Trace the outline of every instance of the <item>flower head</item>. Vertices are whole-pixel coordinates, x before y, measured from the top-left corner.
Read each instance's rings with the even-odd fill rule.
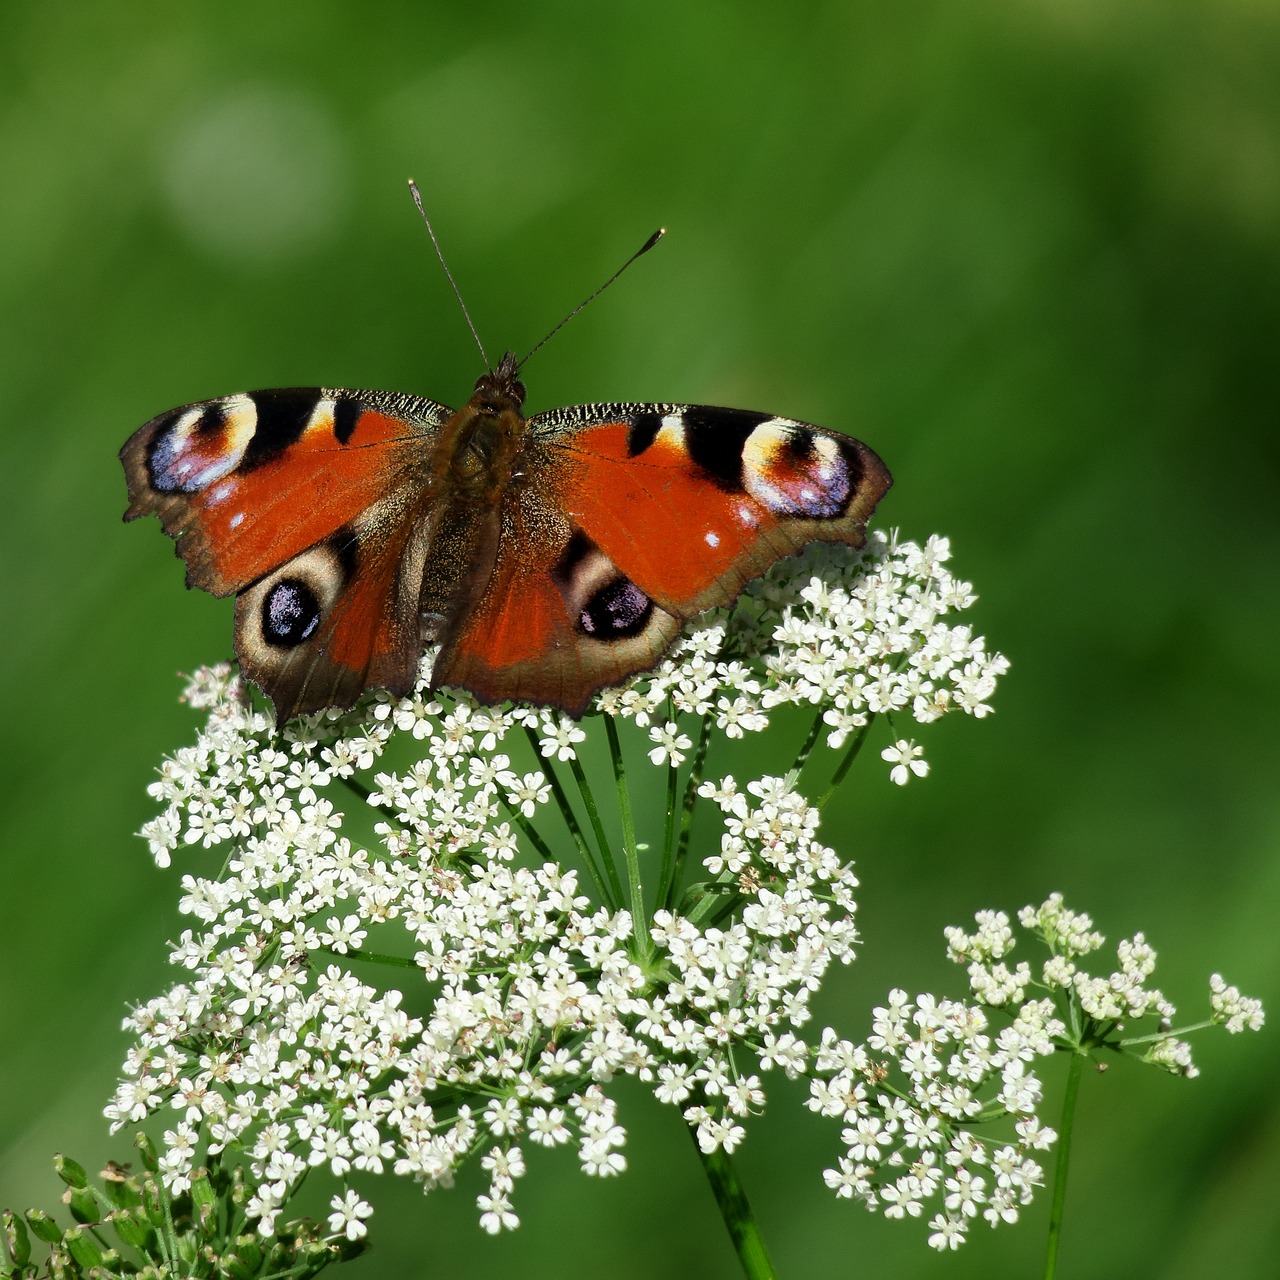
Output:
[[[593,725],[529,708],[494,709],[425,687],[403,700],[373,693],[351,712],[303,716],[278,733],[229,667],[208,668],[192,679],[185,698],[208,717],[195,745],[175,752],[150,790],[164,808],[143,830],[158,865],[184,859],[182,910],[192,922],[172,950],[181,979],[126,1020],[135,1042],[108,1114],[117,1126],[177,1110],[164,1159],[165,1181],[180,1190],[201,1158],[238,1152],[249,1164],[248,1214],[270,1235],[285,1201],[309,1170],[393,1172],[432,1188],[450,1185],[461,1162],[477,1157],[491,1180],[478,1206],[485,1231],[516,1227],[512,1198],[529,1146],[574,1145],[585,1174],[611,1177],[624,1171],[626,1134],[609,1083],[634,1076],[683,1113],[704,1150],[735,1148],[766,1101],[763,1073],[801,1074],[827,1062],[817,1109],[844,1117],[853,1135],[837,1185],[910,1216],[940,1186],[962,1222],[994,1202],[996,1183],[961,1174],[942,1121],[972,1115],[975,1084],[996,1074],[1006,1106],[1026,1110],[1036,1093],[1018,1053],[1051,1033],[1031,1018],[1009,1045],[989,1044],[975,1015],[959,1006],[890,1001],[878,1032],[931,1107],[866,1113],[880,1067],[834,1039],[812,1048],[802,1039],[812,997],[832,965],[854,958],[856,880],[849,861],[819,839],[819,812],[798,786],[798,767],[822,744],[850,761],[878,716],[929,722],[953,710],[981,717],[1006,661],[947,616],[972,602],[972,590],[949,575],[945,539],[919,545],[873,535],[863,553],[816,544],[751,586],[734,609],[704,615],[656,670],[600,695],[599,712],[632,736],[612,758],[621,789],[626,755],[662,770],[676,803],[649,838],[652,883],[640,884],[642,849],[623,805],[613,830],[578,761]],[[776,707],[798,703],[813,709],[814,728],[793,769],[746,781],[705,774],[712,737],[766,732]],[[355,1241],[372,1209],[351,1190],[332,1201],[331,1230]],[[900,740],[894,772],[923,777],[922,747]],[[862,1171],[900,1152],[890,1184]],[[576,784],[585,808],[576,812],[565,789]]]

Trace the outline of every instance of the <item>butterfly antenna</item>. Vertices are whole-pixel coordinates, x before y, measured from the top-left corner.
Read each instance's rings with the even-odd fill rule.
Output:
[[[553,336],[592,301],[607,289],[636,260],[655,246],[666,233],[665,228],[659,228],[646,241],[615,273],[566,316],[520,360],[517,366],[517,371]]]
[[[410,178],[408,184],[415,204],[425,224],[441,265],[452,288],[484,362],[487,371],[493,371],[480,338],[457,285],[445,259],[424,207],[420,193],[414,180]]]

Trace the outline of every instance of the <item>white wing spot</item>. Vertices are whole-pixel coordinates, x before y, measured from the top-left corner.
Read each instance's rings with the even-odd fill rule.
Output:
[[[332,434],[334,429],[334,417],[335,401],[329,398],[325,398],[318,401],[308,421],[304,431],[304,435],[312,435],[318,433]]]
[[[704,536],[706,543],[713,548],[717,547],[720,543],[720,537],[714,530],[708,530]]]
[[[685,445],[685,437],[683,415],[679,414],[668,414],[663,417],[658,431],[655,437],[655,444],[661,443],[673,448],[683,449]]]

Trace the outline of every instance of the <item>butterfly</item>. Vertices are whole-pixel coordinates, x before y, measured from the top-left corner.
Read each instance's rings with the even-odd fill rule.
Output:
[[[734,600],[747,582],[813,540],[863,545],[867,520],[892,481],[882,461],[861,441],[805,422],[744,410],[664,403],[586,404],[524,417],[520,362],[509,351],[458,412],[430,399],[389,392],[315,388],[266,390],[196,402],[161,414],[142,426],[120,450],[130,498],[125,520],[155,513],[187,565],[187,585],[235,598],[235,648],[241,669],[273,702],[280,726],[299,713],[352,706],[367,688],[403,696],[413,690],[424,645],[438,643],[430,685],[466,688],[487,704],[510,699],[583,714],[593,694],[657,664],[689,617]],[[657,243],[658,231],[625,266]],[[412,197],[427,221],[415,183]]]

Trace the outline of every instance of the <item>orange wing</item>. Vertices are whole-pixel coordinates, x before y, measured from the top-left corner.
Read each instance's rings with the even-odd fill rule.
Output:
[[[679,633],[680,620],[656,606],[623,577],[612,563],[568,522],[549,488],[535,483],[516,490],[503,505],[496,560],[483,592],[445,637],[433,673],[433,685],[456,685],[473,691],[482,701],[494,703],[507,699],[556,706],[576,716],[582,715],[593,692],[656,664]]]
[[[188,584],[221,596],[238,591],[338,530],[399,484],[410,482],[451,410],[431,400],[386,393],[305,388],[254,392],[187,405],[151,420],[133,435],[121,451],[131,501],[124,519],[156,513],[188,567]]]
[[[734,599],[746,582],[814,539],[862,545],[867,518],[892,481],[877,455],[856,440],[812,425],[748,411],[669,405],[596,405],[562,410],[532,418],[521,464],[522,482],[504,501],[497,559],[487,587],[446,640],[434,671],[434,683],[466,686],[487,701],[510,699],[553,705],[580,716],[594,692],[653,666],[677,637],[681,620]]]
[[[452,412],[434,401],[380,392],[294,389],[255,392],[188,405],[159,416],[139,429],[120,451],[131,497],[125,520],[155,512],[188,566],[187,582],[219,596],[236,592],[235,647],[243,671],[273,700],[280,725],[299,712],[352,705],[365,688],[375,686],[406,694],[414,685],[421,647],[418,612],[431,519],[429,455],[440,428]]]
[[[561,496],[567,514],[631,580],[666,609],[683,618],[734,600],[744,585],[779,560],[815,540],[863,545],[866,521],[892,481],[882,461],[860,441],[810,424],[747,411],[695,406],[637,406],[624,418],[593,422],[596,413],[616,406],[586,406],[565,412],[583,415],[580,428],[553,441],[569,460]]]

